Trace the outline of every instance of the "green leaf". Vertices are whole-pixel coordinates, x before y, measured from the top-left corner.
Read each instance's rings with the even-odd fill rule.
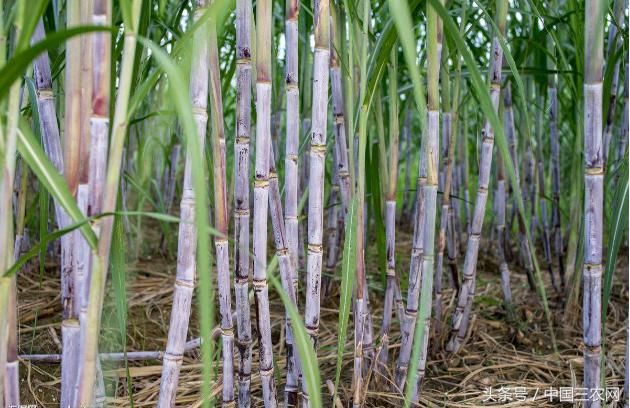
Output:
[[[80,222],[85,221],[85,217],[78,207],[64,180],[46,156],[40,145],[34,136],[28,124],[21,119],[18,134],[18,150],[21,155],[40,181],[54,198],[64,209],[70,218],[75,222]],[[96,249],[97,243],[97,238],[90,225],[84,222],[80,227],[83,235],[92,249]]]
[[[110,253],[112,277],[112,285],[114,292],[114,299],[121,345],[125,357],[124,361],[127,380],[127,390],[130,406],[134,408],[133,389],[133,383],[131,377],[128,363],[126,342],[127,338],[127,313],[128,309],[127,300],[125,259],[125,237],[122,219],[121,215],[115,215],[113,230],[113,239]]]
[[[617,181],[614,186],[613,210],[607,226],[607,230],[609,234],[608,239],[606,263],[604,274],[604,281],[602,307],[602,335],[605,339],[606,318],[611,295],[613,279],[615,270],[617,257],[625,232],[628,227],[628,210],[629,188],[628,163],[628,157],[626,156],[621,165],[616,171],[620,178]]]
[[[0,100],[7,95],[11,86],[26,70],[31,63],[44,51],[55,49],[73,37],[92,32],[107,32],[116,33],[115,28],[100,26],[80,26],[74,28],[58,31],[49,35],[41,41],[27,48],[23,51],[18,53],[8,60],[4,66],[0,70]]]
[[[367,177],[369,181],[369,191],[371,194],[371,205],[373,213],[374,225],[376,234],[378,258],[378,268],[381,272],[381,282],[384,288],[386,281],[386,267],[387,263],[385,247],[386,248],[385,226],[383,220],[381,185],[380,161],[379,155],[376,151],[377,147],[372,144],[370,154],[367,158]]]
[[[417,108],[419,112],[420,128],[424,129],[425,125],[426,107],[424,86],[421,79],[420,70],[416,61],[416,40],[414,28],[412,23],[410,10],[406,2],[402,0],[388,0],[389,8],[395,23],[410,77],[413,85],[413,93]]]
[[[347,334],[349,317],[350,313],[355,275],[356,259],[357,251],[356,249],[357,200],[355,196],[350,202],[346,219],[344,249],[343,249],[340,292],[339,315],[336,368],[335,379],[335,396],[337,395]]]
[[[48,0],[30,0],[28,3],[28,12],[23,14],[22,18],[23,18],[21,30],[19,38],[19,43],[17,49],[22,50],[28,47],[28,45],[36,26],[39,20],[42,16],[48,4]]]
[[[89,219],[84,219],[46,235],[42,235],[40,229],[40,242],[30,248],[28,252],[27,252],[18,259],[15,262],[4,274],[5,277],[10,277],[14,275],[32,258],[42,253],[45,254],[46,249],[48,244],[64,235],[84,226],[88,225]]]

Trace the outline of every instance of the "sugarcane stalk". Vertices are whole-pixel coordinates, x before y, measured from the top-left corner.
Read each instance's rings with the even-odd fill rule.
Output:
[[[68,40],[66,54],[65,77],[65,105],[63,154],[64,160],[64,175],[70,191],[74,196],[79,183],[80,173],[80,163],[81,159],[80,152],[82,124],[81,118],[82,112],[81,106],[82,100],[81,75],[82,41],[78,36]],[[81,25],[81,2],[77,0],[69,0],[66,5],[67,28],[71,28]]]
[[[326,234],[328,242],[325,269],[328,275],[324,280],[324,296],[330,291],[334,280],[334,276],[339,254],[339,246],[342,239],[344,221],[347,210],[350,191],[347,150],[345,132],[344,105],[339,59],[341,55],[341,37],[339,21],[339,12],[333,4],[331,10],[331,41],[330,64],[330,77],[332,93],[333,113],[333,129],[334,135],[332,176],[331,189],[329,195]]]
[[[379,174],[385,182],[380,183],[380,191],[375,191],[384,197],[389,179],[389,170],[387,154],[387,143],[385,139],[385,133],[383,105],[383,97],[381,87],[376,87],[374,94],[375,103],[374,106],[374,122],[376,126],[376,138],[371,139],[371,156],[373,161],[375,161],[378,154],[378,168]]]
[[[90,122],[92,114],[93,82],[93,58],[80,58],[80,126],[81,142],[79,146],[79,184],[87,184],[89,176],[90,150]],[[85,25],[92,23],[93,17],[94,2],[98,0],[85,0],[80,2],[80,24]],[[92,55],[92,47],[93,39],[92,35],[84,35],[80,37],[80,55],[84,55],[88,56]]]
[[[411,211],[412,203],[409,196],[410,194],[410,187],[411,171],[410,167],[411,161],[411,131],[412,109],[407,108],[405,116],[405,120],[403,126],[403,135],[405,150],[405,167],[404,174],[405,172],[404,186],[403,201],[401,219],[408,219],[410,211]]]
[[[524,178],[523,182],[524,200],[524,205],[526,209],[529,203],[530,218],[531,216],[529,233],[533,240],[532,245],[536,244],[536,234],[538,226],[536,199],[537,191],[536,186],[537,182],[536,175],[536,165],[532,148],[532,141],[525,139],[524,170]]]
[[[518,159],[517,141],[514,120],[513,107],[510,82],[507,82],[504,91],[504,122],[506,138],[508,143],[508,148],[513,163],[521,163]],[[518,221],[518,234],[521,258],[527,273],[527,277],[530,288],[534,288],[533,277],[533,266],[531,260],[531,253],[523,220],[519,216]],[[520,185],[520,173],[519,166],[515,164],[515,175],[517,184]],[[523,188],[524,196],[524,205],[526,202],[527,188]],[[513,212],[516,213],[516,204],[513,204]],[[509,227],[505,229],[509,232]]]
[[[181,149],[181,145],[177,142],[172,148],[169,158],[169,164],[168,168],[167,181],[165,189],[164,205],[165,213],[170,214],[175,195],[176,183],[177,169],[179,161],[180,153]]]
[[[16,275],[11,277],[8,315],[8,326],[9,333],[8,338],[6,376],[4,383],[5,402],[7,406],[20,406],[20,400],[19,372],[18,349],[18,333],[19,329],[18,325],[17,280]],[[28,168],[21,163],[23,165],[17,167],[15,183],[16,196],[15,215],[16,221],[13,259],[18,260],[22,254],[22,249],[27,240],[24,224],[25,218]]]
[[[223,366],[223,376],[222,401],[223,407],[229,407],[234,405],[234,371],[233,366],[234,344],[231,297],[228,232],[229,227],[227,197],[226,168],[226,148],[223,117],[223,105],[216,28],[216,20],[212,17],[208,24],[208,42],[210,85],[210,98],[212,109],[211,113],[212,133],[213,172],[215,227],[221,235],[214,238],[215,244],[219,301],[219,308],[221,319]]]
[[[79,38],[69,39],[67,44],[65,76],[65,97],[64,138],[63,149],[64,177],[71,193],[76,197],[81,174],[81,149],[83,128],[82,85],[81,75],[82,69],[82,46],[84,42]],[[74,312],[74,303],[79,301],[75,295],[78,289],[74,285],[76,247],[74,240],[78,235],[73,236],[63,240],[61,281],[62,301],[62,323],[61,327],[62,343],[61,386],[60,405],[69,406],[73,400],[75,382],[77,378],[79,353],[78,352],[80,331],[78,317]],[[81,24],[81,2],[74,0],[67,2],[67,27],[71,28]]]
[[[464,199],[464,215],[466,227],[466,235],[471,234],[471,222],[472,218],[471,209],[471,203],[469,183],[469,175],[468,173],[470,168],[469,163],[468,134],[468,109],[467,105],[464,109],[462,120],[463,126],[463,139],[462,148],[460,151],[462,154],[462,165],[461,169],[462,177],[461,176],[464,193],[463,197]],[[458,238],[462,235],[459,233]]]
[[[363,401],[363,371],[362,366],[364,359],[364,344],[365,338],[367,306],[365,297],[366,293],[366,281],[364,249],[365,245],[365,166],[367,139],[367,124],[369,109],[369,103],[366,99],[367,65],[367,51],[369,44],[369,19],[371,11],[369,1],[363,1],[363,20],[361,29],[360,68],[360,76],[359,97],[361,102],[359,116],[358,144],[356,164],[357,168],[355,173],[356,177],[357,218],[356,235],[356,287],[354,311],[354,326],[355,330],[354,347],[354,358],[352,384],[353,397],[352,402],[354,408],[359,408]]]
[[[343,21],[337,8],[333,5],[331,9],[332,22],[331,27],[331,39],[333,47],[330,53],[330,73],[333,119],[333,131],[335,139],[335,150],[337,159],[335,169],[337,173],[340,192],[342,214],[341,221],[343,222],[347,213],[350,197],[352,192],[349,163],[345,115],[346,105],[344,98],[344,90],[342,82],[342,73],[340,65],[340,59],[343,58],[342,47],[345,32]],[[339,235],[344,231],[340,230]]]
[[[497,183],[494,200],[495,200],[495,215],[496,221],[495,225],[497,238],[496,249],[498,257],[501,280],[501,286],[503,295],[504,305],[508,321],[512,322],[515,318],[514,311],[514,307],[512,303],[512,293],[510,279],[510,272],[505,253],[505,242],[507,233],[505,224],[506,216],[506,192],[505,171],[503,163],[503,159],[499,156],[496,163],[497,179]]]
[[[584,386],[587,390],[587,395],[591,396],[600,386],[601,322],[602,255],[603,221],[604,159],[602,152],[602,85],[604,6],[600,1],[587,0],[585,4],[584,101],[584,159],[585,163],[584,174],[585,191],[584,204],[584,215],[583,310],[584,360]],[[585,407],[601,407],[601,402],[596,398],[588,398]]]
[[[87,313],[88,325],[85,336],[81,339],[78,375],[76,379],[79,384],[77,392],[74,398],[74,405],[86,405],[91,403],[93,395],[94,379],[97,371],[98,341],[106,278],[108,268],[113,226],[113,217],[106,217],[100,221],[98,227],[100,234],[97,251],[91,258],[91,277],[89,293],[89,301]],[[117,98],[111,137],[105,188],[103,193],[102,206],[102,212],[113,212],[116,206],[121,170],[123,149],[127,131],[127,113],[134,65],[136,46],[136,37],[142,2],[135,0],[132,4],[131,21],[125,26],[124,46],[120,68],[120,74]]]
[[[434,309],[435,331],[439,345],[442,329],[442,282],[444,259],[444,251],[447,245],[447,232],[448,234],[448,265],[452,272],[450,276],[453,283],[457,281],[456,251],[454,233],[453,210],[451,204],[451,193],[454,184],[453,175],[454,163],[457,114],[457,109],[451,104],[450,91],[450,82],[448,66],[448,49],[446,43],[442,50],[442,103],[443,114],[442,119],[442,154],[441,181],[442,199],[438,237],[437,262],[435,276],[435,290]],[[459,103],[461,60],[457,57],[455,82],[453,88],[453,98],[455,106]]]
[[[397,80],[398,68],[396,47],[390,53],[390,60],[388,68],[389,126],[389,152],[387,190],[385,196],[385,224],[386,246],[386,287],[384,303],[383,318],[381,329],[381,351],[378,356],[378,368],[383,374],[388,363],[389,353],[389,336],[394,305],[395,289],[397,284],[395,254],[396,204],[398,173],[399,135],[398,110],[398,85]]]
[[[303,62],[301,67],[302,71],[303,84],[303,88],[300,93],[301,103],[300,105],[302,122],[301,127],[302,134],[307,135],[312,131],[312,109],[313,95],[312,97],[314,57],[310,41],[305,41],[301,61]],[[298,268],[301,270],[305,269],[307,261],[305,244],[307,233],[307,225],[302,214],[298,213]],[[309,162],[310,154],[306,153],[301,156],[301,163],[299,163],[299,171],[300,179],[298,187],[298,197],[301,197],[308,189],[308,184]],[[304,32],[309,28],[304,25],[299,31]]]
[[[250,194],[249,179],[250,157],[251,93],[252,71],[251,56],[251,21],[252,7],[251,0],[238,0],[236,4],[236,45],[237,49],[236,84],[237,89],[236,104],[236,134],[234,148],[235,165],[234,184],[234,217],[235,221],[234,232],[234,252],[235,266],[234,277],[237,336],[236,344],[239,358],[238,379],[238,408],[249,408],[251,401],[250,389],[252,364],[252,340],[249,293],[250,265],[249,253],[250,249]]]
[[[109,131],[109,119],[110,49],[110,35],[106,33],[97,33],[90,37],[89,53],[94,63],[88,65],[93,76],[89,87],[90,99],[87,105],[91,107],[89,121],[89,136],[82,133],[82,143],[89,147],[89,152],[81,151],[82,156],[89,155],[90,159],[85,161],[90,164],[80,171],[80,183],[77,188],[77,203],[84,214],[91,216],[101,213],[102,195],[105,179]],[[74,313],[78,320],[78,327],[70,326],[71,330],[79,330],[79,337],[73,349],[67,351],[71,358],[82,355],[80,344],[85,343],[88,327],[88,316],[89,290],[92,274],[92,267],[90,257],[90,249],[84,238],[76,230],[69,237],[74,253],[72,259],[75,276],[74,284],[77,295]],[[112,5],[107,1],[97,1],[89,8],[91,23],[98,25],[109,25]],[[104,389],[99,386],[102,382],[102,374],[97,360],[95,394],[94,403],[99,406],[104,397]],[[70,402],[74,399],[80,383],[77,378],[71,378],[72,391]],[[82,115],[87,110],[82,108]],[[62,250],[64,242],[62,238]]]
[[[322,289],[325,295],[329,292],[333,281],[338,259],[338,249],[340,240],[339,231],[339,222],[338,217],[340,210],[338,204],[340,192],[339,182],[338,161],[338,149],[334,145],[333,152],[333,160],[332,177],[330,191],[328,199],[327,216],[326,221],[327,255],[326,253],[325,269],[328,276],[325,276],[323,284],[324,288]]]
[[[517,134],[515,129],[513,105],[510,81],[506,81],[503,91],[504,125],[504,129],[510,157],[514,165],[515,176],[519,186],[520,186],[520,163],[518,153],[518,145]],[[511,220],[515,215],[517,210],[515,202],[514,204],[513,202],[510,219],[506,221],[511,225]],[[509,193],[513,195],[512,185],[509,185]]]
[[[61,239],[61,272],[62,282],[62,301],[64,320],[62,324],[62,339],[63,344],[62,352],[66,358],[62,361],[61,404],[66,406],[71,404],[76,377],[77,351],[79,339],[79,327],[76,310],[69,310],[80,303],[76,302],[74,306],[70,301],[69,293],[74,266],[73,253],[75,234],[66,234]],[[52,78],[48,53],[43,53],[34,61],[34,73],[37,96],[37,107],[44,150],[54,167],[62,174],[64,173],[64,161],[52,87]],[[68,216],[59,203],[55,201],[54,208],[58,226],[63,229],[69,222]],[[35,29],[32,39],[33,43],[41,41],[45,35],[43,21],[40,19]],[[72,315],[75,319],[69,320]],[[66,94],[66,98],[71,96]],[[79,300],[79,296],[75,300]]]
[[[14,262],[14,227],[12,202],[15,177],[17,132],[20,106],[20,97],[21,80],[16,80],[10,87],[6,109],[6,119],[4,123],[4,127],[0,126],[0,171],[1,176],[0,181],[0,389],[4,389],[6,379],[12,382],[6,385],[10,390],[16,373],[9,373],[8,379],[4,376],[7,369],[13,371],[14,350],[17,351],[17,342],[15,330],[17,326],[17,322],[12,321],[14,317],[12,310],[16,305],[16,291],[14,278],[4,274]],[[14,21],[15,40],[18,45],[23,23],[25,8],[25,4],[21,2],[17,4],[17,15]],[[5,398],[4,393],[0,392],[0,403],[10,407],[10,403],[18,402],[19,396],[12,392]],[[6,37],[2,38],[2,48],[6,52]],[[0,60],[0,67],[4,66],[4,53]],[[4,4],[0,4],[0,15],[4,10]],[[21,51],[20,46],[15,46],[15,52]],[[4,19],[0,19],[1,24]]]
[[[439,91],[440,66],[443,43],[443,35],[441,22],[434,8],[428,4],[427,9],[427,33],[428,37],[427,72],[427,91],[428,97],[427,110],[427,128],[426,147],[424,151],[426,158],[427,179],[424,196],[425,202],[425,219],[424,230],[420,306],[418,311],[419,327],[420,332],[416,339],[420,341],[421,348],[415,387],[411,399],[417,401],[420,395],[421,386],[425,373],[431,323],[435,249],[435,225],[437,209],[437,201],[439,158],[439,122],[440,116]],[[448,94],[449,85],[444,85]]]
[[[471,226],[471,231],[468,238],[463,272],[464,278],[458,296],[457,305],[452,318],[452,335],[446,347],[447,351],[452,352],[458,351],[464,340],[468,325],[475,289],[476,265],[488,192],[494,137],[494,132],[488,120],[486,120],[482,133],[482,143],[479,167],[478,189]],[[498,110],[501,85],[501,73],[503,52],[498,37],[494,36],[489,71],[489,93],[496,113]],[[500,35],[505,35],[505,31],[507,12],[507,0],[496,1],[497,24]]]
[[[542,123],[542,112],[540,109],[537,114],[537,152],[536,156],[537,164],[538,188],[538,198],[540,209],[540,213],[542,228],[542,236],[543,250],[552,285],[555,291],[559,293],[561,289],[556,280],[553,269],[551,249],[551,228],[548,215],[547,203],[547,199],[543,158]]]
[[[628,139],[629,107],[628,103],[630,90],[629,81],[630,72],[628,63],[625,66],[624,94],[623,114],[622,118],[622,125],[620,131],[619,140],[617,145],[616,158],[618,163],[624,156],[626,152],[628,144]]]
[[[298,21],[300,4],[299,0],[287,0],[285,13],[286,63],[285,79],[286,83],[286,141],[285,164],[285,226],[289,251],[293,265],[294,276],[292,278],[294,285],[297,285],[298,248],[298,166],[300,119],[300,94],[299,85],[298,46],[299,39],[298,28]]]
[[[560,203],[560,194],[561,190],[560,177],[560,145],[558,131],[558,106],[557,83],[557,74],[554,72],[548,78],[549,119],[550,148],[551,152],[551,178],[552,200],[551,219],[554,250],[558,265],[561,290],[564,294],[566,287],[564,261],[564,246],[561,226]],[[547,63],[550,70],[555,71],[556,69],[554,58],[547,58]],[[555,57],[555,48],[550,38],[552,56]]]
[[[395,372],[395,384],[402,390],[406,379],[410,359],[419,303],[421,283],[421,270],[423,253],[425,213],[424,186],[427,180],[426,159],[423,146],[420,154],[418,176],[416,184],[415,203],[415,207],[413,220],[414,224],[413,230],[412,247],[410,263],[409,282],[405,314],[401,328],[401,346]]]
[[[315,346],[317,345],[320,316],[321,275],[323,256],[322,238],[323,234],[323,210],[327,125],[328,88],[329,76],[330,43],[329,0],[314,1],[314,17],[315,47],[313,63],[311,141],[309,154],[308,201],[308,239],[305,320],[305,327]]]
[[[262,0],[257,3],[256,12],[256,68],[257,72],[256,89],[256,109],[257,113],[256,134],[256,148],[254,194],[253,248],[254,259],[253,282],[255,299],[257,310],[257,320],[259,340],[259,368],[261,380],[264,405],[268,408],[277,406],[275,391],[275,380],[273,376],[273,347],[271,337],[271,331],[267,277],[267,229],[269,182],[269,166],[271,147],[270,129],[272,81],[271,70],[271,34],[272,22],[271,11],[272,5],[270,0]]]
[[[290,257],[290,253],[286,236],[281,197],[277,173],[275,163],[275,159],[272,148],[270,152],[269,171],[269,184],[270,192],[269,197],[270,215],[272,222],[272,229],[283,289],[292,303],[297,305],[295,288],[293,284],[293,272],[294,266]],[[299,357],[294,347],[293,336],[293,332],[288,311],[285,315],[285,343],[287,358],[287,365],[286,370],[287,376],[287,380],[285,388],[285,406],[298,406],[298,399],[299,385],[298,381],[300,368]]]
[[[195,277],[196,242],[197,232],[195,224],[195,200],[192,176],[193,169],[190,149],[186,150],[185,161],[184,178],[182,186],[182,197],[180,207],[180,219],[178,239],[177,269],[174,287],[173,300],[167,345],[163,360],[158,407],[174,407],[180,367],[183,359],[184,347],[188,328]],[[202,26],[194,33],[190,81],[190,93],[193,109],[193,115],[197,128],[199,142],[202,150],[205,143],[208,117],[207,108],[209,77],[208,78],[209,55],[207,24]],[[206,12],[207,4],[206,0],[197,0],[192,21],[196,21]]]

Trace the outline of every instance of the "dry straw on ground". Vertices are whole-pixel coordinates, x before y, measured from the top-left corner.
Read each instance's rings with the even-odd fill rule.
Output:
[[[564,387],[580,387],[583,362],[581,327],[562,329],[562,307],[556,295],[550,296],[550,305],[556,320],[559,355],[554,355],[543,311],[528,286],[525,272],[513,266],[512,282],[514,302],[520,323],[518,327],[505,324],[498,265],[487,253],[491,248],[483,241],[479,266],[478,291],[470,330],[462,350],[453,359],[435,350],[429,357],[420,405],[431,407],[480,407],[484,406],[543,407],[573,406],[556,398],[550,399],[544,391]],[[168,327],[175,263],[156,254],[127,266],[128,318],[126,351],[149,350],[164,350]],[[54,278],[55,265],[48,265],[41,281],[36,265],[19,276],[20,354],[60,353],[59,280]],[[128,388],[124,363],[106,363],[104,369],[108,394],[108,407],[130,407],[128,389],[133,390],[134,405],[138,407],[155,407],[159,392],[161,361],[153,361],[129,362],[129,372],[132,382]],[[605,350],[607,387],[621,389],[623,385],[625,345],[628,322],[628,278],[615,280],[609,312]],[[20,369],[22,404],[57,405],[60,385],[59,365],[21,361]],[[334,286],[322,305],[318,357],[323,381],[334,379],[336,357],[338,296]],[[368,377],[365,407],[397,407],[402,405],[403,393],[393,390],[393,371],[400,342],[398,321],[394,318],[389,344],[391,356],[388,379],[373,370]],[[199,356],[197,349],[187,354],[182,365],[176,404],[181,407],[200,407],[199,395],[202,379]],[[271,315],[274,355],[283,356],[284,332],[284,309],[277,295],[271,291]],[[344,362],[340,397],[343,407],[351,402],[352,337],[348,337]],[[399,233],[397,250],[398,272],[404,277],[408,267],[409,233]],[[115,314],[110,298],[104,313],[104,339],[114,339],[118,332],[112,320]],[[262,406],[261,387],[256,357],[252,373],[252,406]],[[452,289],[444,289],[443,308],[446,317],[456,302]],[[371,295],[374,316],[382,316],[383,296]],[[277,383],[284,384],[285,358],[276,360]],[[188,338],[194,338],[198,332],[198,314],[193,310]],[[382,293],[381,283],[373,281],[370,286],[371,293]],[[221,399],[221,383],[214,383],[213,396]],[[618,268],[627,270],[627,256],[619,259]],[[334,406],[324,387],[325,406]],[[512,400],[500,400],[502,386]],[[516,400],[523,392],[527,401]],[[112,351],[120,351],[120,346],[110,346]],[[377,249],[372,247],[368,253],[375,254]],[[376,260],[367,258],[368,266]],[[447,339],[441,338],[441,348]],[[623,272],[615,277],[626,277]]]

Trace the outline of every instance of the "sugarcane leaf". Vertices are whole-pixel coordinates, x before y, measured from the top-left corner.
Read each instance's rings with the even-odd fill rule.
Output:
[[[562,63],[563,68],[569,72],[573,72],[575,67],[570,64],[566,56],[565,51],[565,46],[558,38],[556,34],[556,29],[545,28],[555,44],[555,48],[559,55]],[[534,0],[528,0],[528,4],[532,9],[534,13],[530,13],[535,16],[544,21],[546,20],[539,10]],[[579,94],[576,88],[576,84],[572,81],[566,81],[572,94],[574,98],[577,98]]]
[[[419,114],[420,124],[420,128],[424,130],[425,124],[426,107],[424,86],[421,79],[420,70],[416,61],[416,39],[409,8],[406,2],[402,0],[388,0],[389,8],[396,26],[400,42],[413,86],[413,94]]]
[[[380,169],[380,158],[376,151],[378,148],[371,144],[371,153],[367,158],[367,178],[369,181],[369,191],[371,194],[371,205],[375,222],[375,228],[377,244],[378,260],[378,267],[381,273],[381,282],[384,288],[386,281],[386,269],[387,261],[385,247],[386,249],[385,226],[383,220],[381,185]]]
[[[269,265],[267,275],[271,284],[279,295],[289,316],[291,328],[293,332],[294,340],[294,344],[297,348],[299,356],[303,379],[305,381],[311,407],[322,407],[321,384],[321,380],[317,357],[310,337],[307,332],[301,317],[297,309],[283,288],[277,277],[270,273],[278,266],[278,259],[275,255]],[[291,285],[290,281],[284,284]]]
[[[28,44],[31,37],[39,20],[43,14],[48,4],[48,0],[30,0],[28,3],[28,12],[22,12],[22,25],[18,43],[17,49],[22,50],[28,47]],[[24,2],[21,7],[25,6]]]
[[[114,29],[110,27],[86,25],[58,31],[47,36],[41,41],[16,54],[6,62],[0,71],[0,99],[7,95],[11,86],[25,71],[30,64],[44,51],[57,48],[69,39],[73,37],[92,32],[108,32],[115,33]]]
[[[603,301],[602,302],[602,335],[605,339],[606,329],[606,318],[612,290],[612,286],[618,253],[623,240],[624,235],[628,227],[628,207],[629,191],[628,168],[628,157],[626,156],[621,165],[617,170],[619,178],[613,187],[614,189],[612,216],[609,217],[607,229],[609,234],[608,239],[606,263],[604,274]]]
[[[110,253],[111,262],[112,284],[114,295],[114,300],[121,346],[124,354],[124,358],[125,372],[127,380],[127,390],[130,406],[131,408],[135,407],[134,400],[133,383],[131,377],[127,356],[127,348],[126,344],[127,336],[127,315],[128,311],[126,283],[125,250],[125,237],[122,219],[121,215],[115,215],[113,230],[113,238]]]
[[[341,280],[340,293],[338,334],[334,397],[336,397],[341,373],[341,370],[347,335],[349,317],[350,313],[353,289],[355,278],[356,257],[357,209],[358,203],[356,197],[353,197],[350,202],[346,219],[344,248],[342,257]]]
[[[46,248],[49,243],[95,220],[109,216],[119,217],[130,216],[142,216],[154,219],[162,222],[177,223],[182,222],[179,218],[171,215],[153,212],[139,211],[115,211],[117,212],[102,213],[92,216],[71,224],[46,235],[47,217],[40,227],[40,242],[32,247],[28,252],[24,254],[7,270],[6,275],[11,276],[14,274],[31,259],[38,255],[37,248],[40,252],[40,256],[45,253]],[[224,236],[219,231],[207,225],[208,234],[215,236]]]
[[[524,129],[526,140],[531,140],[530,131],[530,122],[528,110],[529,105],[527,102],[525,88],[521,77],[519,71],[513,58],[505,38],[500,31],[494,20],[483,6],[478,0],[472,0],[486,16],[486,20],[491,23],[494,30],[494,35],[498,40],[502,49],[504,57],[516,82],[518,90],[519,99],[521,106],[521,110],[525,124]]]
[[[180,54],[189,47],[196,31],[207,23],[212,18],[216,21],[224,21],[235,6],[235,0],[217,0],[212,3],[205,12],[196,19],[192,25],[176,42],[170,55],[171,59],[176,60],[180,58]],[[130,99],[127,115],[130,119],[133,115],[146,99],[147,95],[154,89],[158,81],[164,72],[161,70],[154,70],[138,87]],[[217,24],[217,36],[220,36],[225,28],[224,24]],[[183,79],[188,77],[182,72]]]
[[[16,274],[29,260],[38,255],[43,251],[45,253],[46,248],[49,243],[69,233],[86,225],[88,225],[89,220],[87,218],[71,224],[63,228],[48,234],[42,235],[40,233],[40,242],[33,246],[24,254],[18,259],[15,262],[6,272],[4,276],[10,277]]]
[[[73,221],[78,222],[86,220],[84,216],[78,207],[63,178],[48,159],[40,145],[35,138],[28,124],[21,119],[18,134],[18,143],[17,147],[19,152],[31,169],[36,175],[38,179],[46,188],[54,198],[64,209],[68,215]],[[81,231],[91,248],[95,249],[97,245],[97,237],[89,224],[81,224]]]

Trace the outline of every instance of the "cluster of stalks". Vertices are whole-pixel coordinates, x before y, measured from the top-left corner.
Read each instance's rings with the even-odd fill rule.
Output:
[[[352,377],[348,405],[364,407],[370,386],[403,394],[405,405],[422,403],[422,381],[429,376],[431,357],[457,354],[475,331],[473,325],[481,253],[488,235],[494,258],[490,275],[501,289],[504,317],[511,331],[522,330],[521,301],[511,294],[516,277],[522,273],[546,317],[551,346],[557,353],[551,304],[564,309],[570,325],[581,300],[585,390],[595,396],[605,374],[605,326],[617,254],[626,234],[628,147],[628,82],[626,0],[615,0],[610,10],[600,0],[563,4],[540,14],[545,2],[443,0],[370,2],[286,0],[284,26],[278,31],[271,0],[235,0],[235,11],[227,0],[157,1],[67,0],[33,7],[26,0],[0,1],[0,187],[0,403],[20,406],[20,360],[60,364],[60,406],[105,406],[106,396],[102,362],[160,359],[158,407],[176,406],[184,354],[201,346],[203,377],[200,400],[206,407],[219,395],[223,407],[273,407],[321,406],[320,337],[322,303],[339,293],[339,337],[336,380],[326,379],[335,406],[342,405],[339,392],[348,326],[353,330]],[[162,229],[159,250],[175,269],[168,333],[161,351],[104,352],[102,315],[109,294],[108,275],[122,276],[117,261],[145,252],[141,219],[149,214]],[[34,255],[53,259],[60,282],[60,354],[20,354],[18,303],[20,276]],[[284,303],[283,324],[273,324],[273,287]],[[125,240],[137,242],[131,251],[112,243],[123,221]],[[112,283],[116,304],[125,304],[125,289]],[[60,251],[45,249],[52,234],[60,240]],[[585,35],[582,40],[565,35],[564,24]],[[178,221],[177,240],[170,240],[168,222]],[[279,329],[284,360],[273,353]],[[194,302],[199,304],[199,330],[191,317]],[[28,229],[39,223],[39,244]],[[409,251],[397,243],[411,234]],[[401,258],[410,262],[408,271],[400,270]],[[370,250],[378,251],[378,260],[370,263]],[[284,402],[278,401],[276,386],[282,387]],[[589,400],[585,406],[600,407],[599,401]],[[259,371],[253,374],[255,349]],[[47,211],[52,196],[55,211]],[[28,203],[37,194],[37,207]]]

